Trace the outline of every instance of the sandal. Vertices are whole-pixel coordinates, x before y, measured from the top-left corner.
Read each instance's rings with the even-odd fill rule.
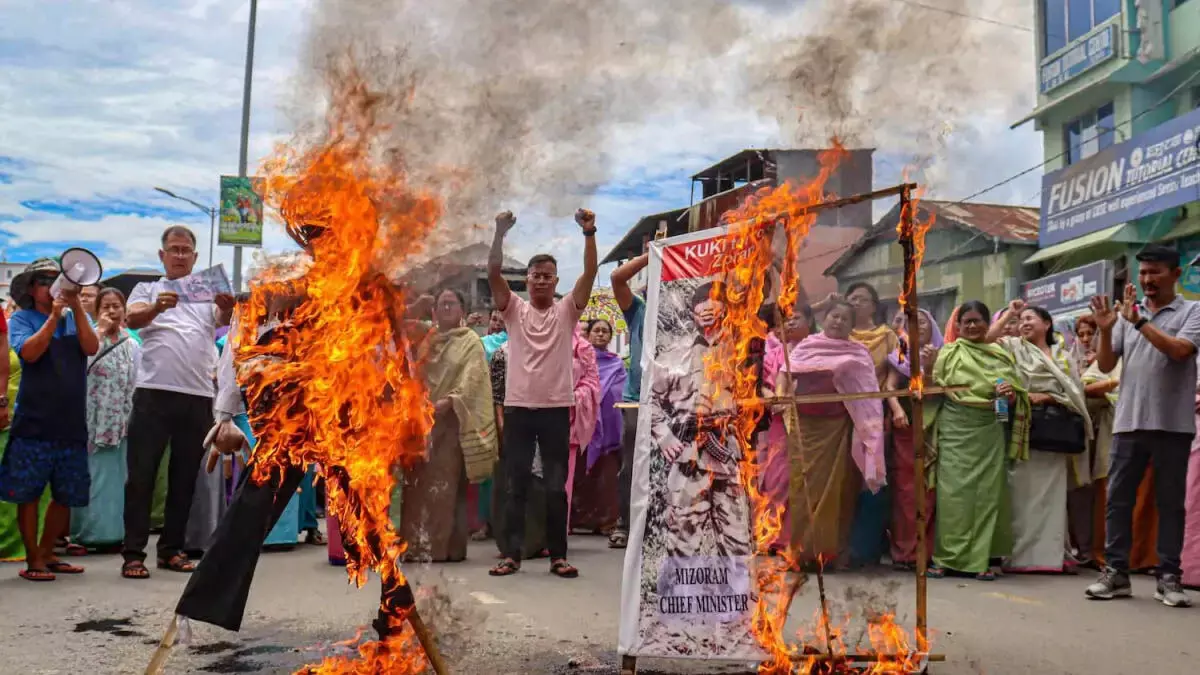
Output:
[[[471,541],[480,542],[485,541],[491,537],[487,529],[487,528],[483,528],[471,533],[470,538]]]
[[[40,582],[55,581],[56,575],[47,569],[24,569],[19,572],[19,576],[24,579],[35,582]]]
[[[182,573],[192,573],[195,569],[195,565],[183,554],[177,554],[165,560],[158,559],[157,568]]]
[[[489,575],[499,577],[512,575],[519,571],[520,565],[510,558],[506,558],[489,571]]]
[[[85,569],[60,560],[56,560],[51,562],[46,563],[45,567],[49,571],[56,574],[80,574],[84,573]]]
[[[325,537],[321,534],[320,530],[316,528],[312,528],[307,531],[305,539],[306,544],[317,546],[322,546],[327,544]]]
[[[945,578],[946,572],[944,568],[940,567],[933,566],[926,569],[926,578],[939,579]]]
[[[916,570],[916,563],[912,562],[893,562],[892,567],[894,571],[903,572],[912,572]]]
[[[136,560],[126,561],[122,566],[121,571],[121,576],[126,579],[146,579],[150,577],[150,574],[143,562]]]
[[[68,543],[64,549],[65,555],[73,557],[80,557],[88,555],[88,550],[85,546],[75,543]]]
[[[615,530],[609,535],[608,547],[614,549],[623,549],[627,547],[628,541],[628,533],[620,530]]]
[[[561,578],[577,578],[580,572],[573,566],[569,564],[565,558],[560,558],[552,561],[550,568],[551,573]]]
[[[984,572],[983,572],[976,575],[975,578],[977,581],[990,582],[996,580],[996,575],[993,571],[989,570]]]

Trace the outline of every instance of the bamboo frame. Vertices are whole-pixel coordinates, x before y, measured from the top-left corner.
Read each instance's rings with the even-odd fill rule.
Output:
[[[886,390],[878,392],[865,392],[845,394],[813,394],[786,396],[765,397],[760,399],[745,399],[739,404],[754,403],[761,403],[765,405],[794,403],[799,404],[841,402],[857,400],[916,397],[908,388],[901,390]],[[936,395],[964,391],[969,388],[965,386],[942,387],[925,387],[922,391],[922,395]],[[635,409],[639,407],[638,402],[623,402],[613,405],[619,409]]]

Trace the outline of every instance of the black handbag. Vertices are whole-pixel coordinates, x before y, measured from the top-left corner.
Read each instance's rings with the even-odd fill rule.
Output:
[[[1049,404],[1032,405],[1029,438],[1029,447],[1034,450],[1072,455],[1084,453],[1086,447],[1086,437],[1083,416],[1062,406]]]

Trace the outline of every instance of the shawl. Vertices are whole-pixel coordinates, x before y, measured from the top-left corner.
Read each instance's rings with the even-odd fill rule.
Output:
[[[869,330],[851,330],[850,340],[862,344],[870,354],[880,387],[886,379],[886,368],[884,367],[888,360],[888,356],[898,347],[899,339],[895,332],[889,326],[881,324]]]
[[[570,435],[570,446],[575,449],[582,449],[587,447],[595,432],[601,397],[600,382],[595,348],[583,338],[577,328],[573,337],[573,370],[575,379],[574,396],[575,405],[571,408]]]
[[[1085,433],[1088,441],[1092,438],[1092,424],[1088,412],[1082,383],[1078,377],[1069,370],[1069,359],[1059,343],[1052,347],[1053,360],[1034,344],[1022,338],[1004,337],[998,340],[999,344],[1013,354],[1026,389],[1031,393],[1048,394],[1060,405],[1082,416],[1085,422]]]
[[[496,351],[508,341],[508,336],[506,331],[502,331],[498,333],[486,335],[480,338],[484,348],[487,360],[490,362]]]
[[[487,362],[482,345],[477,334],[469,328],[456,328],[445,332],[431,331],[421,345],[421,359],[430,401],[450,399],[458,422],[459,441],[468,480],[475,484],[489,477],[498,456],[498,442]]]
[[[766,339],[763,358],[763,383],[771,389],[775,389],[778,372],[782,369],[787,358],[787,351],[783,343],[774,332],[770,332]]]
[[[117,446],[127,434],[137,373],[136,356],[139,346],[122,328],[115,342],[102,335],[99,353],[88,359],[87,374],[87,425],[89,433],[89,451],[94,452],[98,446]]]
[[[1016,400],[1012,410],[1012,432],[1009,439],[1008,455],[1010,459],[1025,460],[1029,458],[1030,403],[1014,356],[998,344],[990,343],[977,343],[965,339],[955,341],[944,346],[940,353],[933,372],[934,380],[940,386],[968,386],[969,390],[947,394],[950,399],[961,404],[976,407],[991,407],[996,397],[995,387],[998,380],[1009,382],[1016,394]],[[926,417],[926,425],[934,424],[937,416],[935,410],[933,414]]]
[[[807,338],[792,350],[789,359],[790,371],[794,373],[832,372],[835,389],[842,394],[879,391],[874,364],[866,347],[854,341],[830,338],[822,333]],[[867,399],[843,402],[852,419],[854,426],[851,454],[869,490],[876,494],[886,483],[886,471],[884,457],[883,412],[878,400]]]
[[[892,368],[906,378],[911,377],[907,339],[901,338],[896,350],[888,354],[888,361]],[[925,316],[929,324],[931,333],[929,344],[938,349],[944,345],[944,338],[931,313],[923,309],[918,309],[920,313]],[[901,311],[896,318],[897,320],[905,314]]]
[[[1109,373],[1104,373],[1098,365],[1098,361],[1094,361],[1087,367],[1082,376],[1082,382],[1085,386],[1098,382],[1114,380],[1119,382],[1123,363],[1119,360],[1113,370]],[[1118,398],[1119,387],[1106,394],[1106,397],[1111,404],[1115,406]]]
[[[959,309],[957,306],[952,312],[946,324],[944,332],[944,343],[948,344],[957,340],[958,334],[958,319]]]
[[[587,448],[587,467],[589,471],[599,458],[619,448],[622,440],[623,424],[621,411],[614,406],[621,401],[627,376],[623,361],[618,355],[608,350],[596,347],[594,349],[598,369],[601,398],[595,432]]]

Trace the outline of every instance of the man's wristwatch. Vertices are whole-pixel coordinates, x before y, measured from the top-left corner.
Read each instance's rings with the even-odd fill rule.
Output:
[[[596,233],[596,229],[591,229],[593,230],[583,230],[582,233],[584,237],[593,237]]]
[[[1133,325],[1134,330],[1140,332],[1144,325],[1148,324],[1148,319],[1144,317],[1140,317]]]

